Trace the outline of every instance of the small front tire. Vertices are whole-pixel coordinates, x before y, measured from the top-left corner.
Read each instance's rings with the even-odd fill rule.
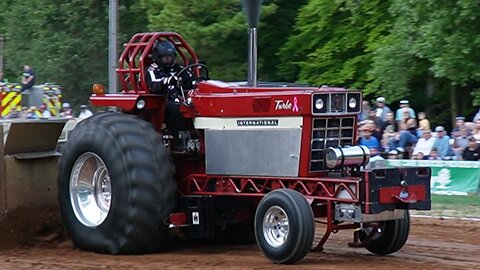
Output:
[[[277,189],[267,194],[260,202],[256,211],[255,218],[255,236],[259,247],[263,254],[270,260],[275,263],[289,264],[294,263],[304,258],[311,248],[315,231],[314,216],[310,205],[304,196],[300,193],[294,190],[288,189]]]

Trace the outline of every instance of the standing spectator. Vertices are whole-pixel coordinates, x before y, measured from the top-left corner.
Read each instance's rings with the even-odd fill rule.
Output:
[[[420,138],[425,130],[430,130],[430,123],[428,119],[426,117],[426,113],[424,112],[420,112],[418,115],[419,122],[419,126],[417,130],[417,134]]]
[[[456,158],[456,159],[460,159],[462,155],[464,149],[468,147],[469,143],[470,136],[468,136],[468,130],[466,126],[462,127],[458,133],[458,136],[454,138],[454,140],[452,148],[455,154]]]
[[[382,122],[382,123],[387,121],[387,113],[391,112],[391,109],[386,105],[385,104],[385,98],[383,97],[379,97],[376,99],[376,103],[377,107],[375,111],[376,111],[376,117],[380,119]]]
[[[429,157],[430,153],[432,150],[435,140],[435,139],[431,134],[431,130],[428,129],[423,132],[422,137],[423,138],[420,138],[416,144],[414,149],[412,155],[416,155],[419,153],[423,153],[424,158],[425,157]]]
[[[465,121],[465,117],[461,116],[457,116],[456,119],[455,124],[455,128],[452,129],[452,133],[451,134],[453,138],[463,135],[460,132],[461,129],[465,127],[469,133],[469,130],[467,126],[466,128]],[[470,134],[466,134],[468,135]]]
[[[24,68],[24,70],[22,78],[22,85],[21,92],[25,91],[26,90],[31,90],[31,89],[35,83],[36,79],[35,73],[32,67],[25,65]]]
[[[450,146],[450,138],[447,134],[446,136],[445,130],[443,126],[438,126],[435,128],[435,132],[437,132],[437,137],[433,147],[434,148],[438,150],[438,154],[441,159],[449,159],[453,155],[452,150]]]
[[[404,114],[403,112],[406,107],[408,109],[410,118],[416,118],[416,116],[415,112],[411,107],[410,109],[409,101],[407,100],[401,100],[400,103],[400,107],[396,112],[395,120],[398,121],[404,120],[403,119]]]
[[[474,137],[469,137],[468,145],[464,150],[462,154],[462,156],[463,160],[470,161],[476,161],[480,160],[480,145],[479,145]]]
[[[78,116],[78,118],[83,119],[87,118],[93,115],[93,113],[88,109],[86,105],[81,105],[81,111]]]
[[[363,100],[362,103],[362,111],[360,115],[359,116],[359,121],[363,121],[368,119],[369,113],[371,110],[371,109],[369,101],[365,100]]]
[[[30,98],[31,91],[36,79],[35,73],[31,66],[25,65],[24,67],[24,71],[22,75],[21,85],[21,89],[22,97],[21,102],[22,106],[30,106],[33,104]]]

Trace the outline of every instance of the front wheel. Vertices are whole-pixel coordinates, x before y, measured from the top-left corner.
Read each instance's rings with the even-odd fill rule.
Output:
[[[163,222],[173,209],[175,186],[173,179],[173,169],[168,152],[162,144],[162,138],[149,123],[129,115],[118,113],[107,113],[93,116],[79,123],[70,136],[63,150],[59,165],[59,201],[61,213],[67,230],[76,246],[82,249],[106,254],[135,254],[152,252],[162,244],[167,229]]]
[[[308,202],[303,195],[294,190],[288,189],[278,189],[267,194],[260,202],[256,211],[255,218],[255,236],[259,247],[263,254],[273,262],[287,264],[294,263],[304,258],[311,248],[315,231],[314,216],[311,208]]]
[[[372,253],[379,255],[387,255],[396,252],[402,248],[405,244],[407,240],[409,235],[410,225],[410,215],[408,210],[404,210],[404,215],[402,219],[392,220],[380,222],[379,226],[375,228],[374,234],[371,240],[366,244],[365,248]],[[371,233],[372,228],[366,228],[361,232],[360,236],[360,240],[366,239],[367,235]]]

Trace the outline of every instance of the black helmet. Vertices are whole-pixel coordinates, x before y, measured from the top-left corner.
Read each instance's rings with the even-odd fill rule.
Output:
[[[162,66],[170,66],[174,64],[175,62],[176,53],[176,49],[173,43],[169,41],[163,40],[165,41],[160,41],[155,44],[152,51],[152,57],[155,63]],[[173,62],[171,63],[162,63],[161,57],[169,55],[173,57]]]

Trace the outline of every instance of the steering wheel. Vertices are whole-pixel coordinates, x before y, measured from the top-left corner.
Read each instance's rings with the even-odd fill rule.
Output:
[[[192,76],[193,74],[194,78],[196,81],[201,80],[209,80],[209,72],[207,66],[203,64],[199,63],[195,63],[187,66],[180,70],[176,75],[177,77],[181,77],[182,74],[188,70],[192,71]],[[195,72],[193,72],[193,68],[194,68],[197,67],[200,69],[204,69],[205,71],[205,75],[204,77],[202,76],[195,77]],[[200,72],[199,74],[201,74]]]
[[[193,77],[193,80],[197,82],[200,81],[205,80],[209,80],[209,72],[207,66],[203,64],[199,63],[195,63],[187,66],[180,70],[176,75],[177,78],[182,78],[181,75],[188,70],[190,70]],[[205,76],[196,76],[196,72],[193,71],[193,68],[204,69],[205,71]],[[183,84],[179,82],[179,86],[182,97],[184,102],[186,101],[185,92],[183,88]],[[200,70],[198,74],[201,74]]]

